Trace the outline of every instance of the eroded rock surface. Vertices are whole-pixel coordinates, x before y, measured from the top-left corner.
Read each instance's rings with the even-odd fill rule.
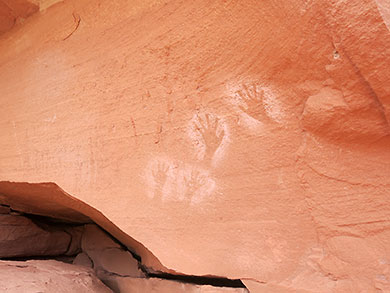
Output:
[[[99,277],[104,280],[107,275],[112,275],[132,277],[145,277],[145,274],[140,270],[138,261],[134,258],[130,252],[126,250],[106,233],[96,225],[91,224],[85,226],[85,228],[81,243],[81,247],[83,251],[93,263],[93,267]]]
[[[0,262],[0,271],[3,266],[7,268],[1,277],[6,277],[16,271],[15,277],[24,280],[16,282],[11,278],[8,285],[0,283],[0,290],[15,292],[38,292],[49,292],[61,281],[61,285],[56,292],[62,292],[69,281],[64,276],[70,277],[75,274],[79,277],[73,281],[77,284],[82,283],[85,288],[76,286],[68,288],[68,290],[83,290],[78,292],[89,292],[96,289],[104,290],[94,283],[97,277],[116,293],[144,292],[247,292],[242,288],[224,288],[207,285],[207,278],[203,278],[202,286],[192,283],[191,276],[187,279],[168,280],[156,278],[149,278],[148,273],[141,270],[141,265],[133,255],[107,233],[95,224],[91,224],[75,226],[60,224],[53,219],[40,217],[38,221],[33,215],[27,216],[13,210],[9,207],[0,205],[0,249],[0,258],[6,258],[11,259],[17,257],[27,259],[40,257],[47,260],[41,262],[27,261],[23,262],[17,261]],[[35,286],[27,287],[27,283],[33,280]],[[37,273],[34,279],[31,277],[33,272]],[[88,276],[93,283],[89,284]],[[208,280],[210,285],[213,280]],[[49,277],[50,283],[46,282]],[[53,269],[52,273],[47,273]]]
[[[85,267],[93,268],[93,263],[91,259],[89,257],[85,252],[80,252],[75,258],[72,263],[76,265],[87,266]]]
[[[62,229],[58,227],[49,226],[42,224],[41,225],[24,216],[0,212],[0,258],[26,257],[41,256],[72,255],[80,251],[81,243],[81,231],[76,228],[68,228]],[[7,207],[0,208],[5,212]]]
[[[0,282],[0,292],[18,293],[22,292],[29,293],[37,293],[35,292],[50,293],[54,292],[63,293],[73,292],[98,293],[108,293],[112,292],[109,288],[104,285],[95,275],[93,271],[89,269],[52,260],[33,260],[29,261],[0,261],[0,269],[1,273]]]
[[[0,36],[0,202],[26,212],[94,221],[142,257],[145,265],[158,271],[174,271],[189,275],[211,275],[253,281],[256,287],[307,292],[387,292],[390,285],[389,201],[390,147],[390,51],[389,10],[385,0],[367,0],[197,1],[159,0],[136,1],[65,0],[26,20],[24,24]],[[102,261],[101,267],[111,267]]]

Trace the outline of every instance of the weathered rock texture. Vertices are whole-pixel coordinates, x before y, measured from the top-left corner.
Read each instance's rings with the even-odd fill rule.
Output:
[[[108,235],[105,232],[95,225],[87,225],[83,234],[81,243],[81,247],[83,251],[93,263],[93,267],[100,279],[104,280],[111,275],[127,277],[134,277],[136,278],[145,277],[145,275],[139,268],[138,261],[132,256],[130,252],[124,249]]]
[[[0,262],[0,268],[7,266],[4,277],[10,276],[15,272],[15,276],[9,278],[3,285],[0,281],[0,287],[1,291],[22,292],[50,292],[58,282],[62,283],[59,289],[61,293],[69,281],[62,275],[73,276],[82,275],[80,266],[94,270],[94,276],[89,272],[88,276],[77,277],[74,283],[83,283],[86,288],[80,288],[73,286],[67,290],[81,290],[81,292],[89,292],[97,287],[95,283],[89,284],[88,277],[92,280],[98,278],[114,291],[119,293],[148,292],[247,292],[242,283],[212,278],[199,278],[188,276],[160,275],[163,279],[154,277],[150,279],[148,272],[142,271],[141,265],[133,255],[108,234],[96,225],[91,224],[75,226],[63,223],[59,224],[53,219],[40,217],[39,221],[32,215],[24,216],[17,212],[13,211],[8,207],[0,205],[0,259],[8,259],[13,260],[17,257],[29,260],[38,257],[48,260],[52,259],[74,264],[65,266],[56,261],[33,262],[29,261],[18,261]],[[37,276],[32,280],[31,272],[36,272]],[[54,267],[54,271],[48,274],[45,270],[50,271],[50,267]],[[29,281],[34,282],[33,286],[27,286]],[[24,281],[14,280],[18,278]],[[49,277],[50,283],[46,282]]]
[[[55,229],[45,229],[39,226],[26,217],[7,214],[0,214],[0,258],[2,258],[36,256],[43,256],[67,254],[75,254],[80,248],[80,243],[75,243],[71,246],[72,238],[72,234],[63,230]]]
[[[172,270],[189,275],[211,275],[239,278],[256,287],[297,292],[366,292],[390,290],[389,176],[390,172],[390,56],[389,7],[386,0],[208,1],[129,1],[67,0],[36,14],[0,37],[0,181],[1,202],[51,214],[51,209],[85,214],[143,257],[144,264],[159,270]],[[66,192],[61,192],[51,185],[33,185],[47,192],[31,192],[29,184],[15,185],[8,182],[54,182]]]
[[[40,10],[44,10],[57,2],[62,0],[0,0],[0,34],[1,34],[13,28],[17,24],[23,23],[26,18],[29,17]]]
[[[11,205],[13,210],[20,211],[30,214],[49,217],[55,219],[76,224],[83,224],[96,222],[113,236],[119,242],[126,246],[133,252],[142,256],[143,262],[152,268],[159,270],[165,269],[152,253],[140,243],[122,231],[110,221],[100,212],[88,205],[67,194],[55,184],[51,183],[32,184],[22,183],[0,182],[0,206],[3,204]],[[10,213],[10,208],[2,206],[1,213]],[[94,233],[90,233],[94,237],[98,237]],[[112,241],[105,240],[109,245]],[[75,237],[81,236],[78,232]],[[87,232],[92,229],[87,229]]]
[[[11,29],[15,25],[17,21],[20,21],[29,16],[33,14],[39,10],[39,6],[31,1],[25,0],[0,0],[0,34],[5,32]]]
[[[55,292],[62,293],[74,292],[97,293],[108,293],[112,291],[107,287],[94,275],[93,271],[89,269],[52,260],[33,260],[24,262],[8,261],[0,261],[0,269],[1,273],[0,282],[0,288],[1,292],[18,293],[22,292],[29,293],[34,293],[38,292],[47,293]]]

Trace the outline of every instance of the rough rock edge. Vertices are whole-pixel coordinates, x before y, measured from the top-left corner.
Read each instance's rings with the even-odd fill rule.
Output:
[[[52,182],[37,183],[0,181],[0,205],[10,206],[10,210],[17,210],[18,212],[34,214],[32,210],[35,209],[33,205],[25,204],[30,196],[29,192],[34,193],[30,190],[34,188],[42,188],[46,191],[39,194],[45,195],[45,192],[51,195],[44,199],[83,216],[88,219],[90,219],[98,226],[132,253],[139,257],[141,270],[145,273],[147,277],[157,278],[198,285],[209,285],[222,288],[240,288],[247,289],[241,279],[231,279],[221,276],[216,276],[212,275],[202,276],[186,275],[163,266],[159,260],[142,244],[122,231],[101,212],[67,193],[56,184]],[[11,198],[15,200],[17,196],[25,197],[23,204],[30,209],[26,211],[21,208],[14,209]],[[41,211],[39,214],[41,216],[55,218],[54,213],[50,214],[50,210],[45,213]],[[145,257],[149,262],[144,263]]]

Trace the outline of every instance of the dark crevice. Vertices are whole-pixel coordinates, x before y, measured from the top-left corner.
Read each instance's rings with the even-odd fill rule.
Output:
[[[19,211],[13,211],[15,212],[19,213],[24,216],[32,220],[35,224],[39,225],[41,223],[48,225],[62,226],[61,225],[71,226],[75,227],[76,226],[80,226],[80,222],[73,222],[69,220],[62,219],[44,216],[40,215],[25,213],[23,213]]]
[[[64,255],[60,255],[54,256],[50,255],[48,256],[39,256],[19,257],[14,257],[4,258],[0,258],[0,260],[9,261],[20,261],[39,260],[55,260],[60,261],[66,263],[72,264],[73,258],[74,260],[75,255],[70,256]]]
[[[131,253],[134,258],[138,261],[140,271],[141,269],[147,278],[155,278],[162,279],[184,283],[198,285],[207,285],[217,287],[246,288],[242,281],[239,279],[230,279],[222,277],[208,276],[185,275],[160,272],[156,272],[143,265],[141,256],[138,255],[130,250],[115,238],[107,231],[98,225],[103,230],[109,234],[113,239],[125,249]],[[2,207],[8,208],[11,214],[19,215],[28,218],[36,225],[45,230],[61,230],[65,232],[67,227],[79,227],[85,225],[77,221],[73,222],[68,220],[45,216],[28,213],[13,209],[11,206],[5,204],[1,204]],[[16,261],[41,260],[55,260],[71,264],[77,253],[74,255],[50,255],[38,256],[18,257],[0,258],[1,260]],[[90,223],[89,221],[84,224]]]
[[[194,284],[199,285],[209,285],[217,287],[221,287],[242,288],[246,288],[240,279],[231,279],[219,277],[200,276],[186,275],[177,275],[165,273],[150,273],[146,275],[150,278],[157,278],[176,281],[181,282]]]

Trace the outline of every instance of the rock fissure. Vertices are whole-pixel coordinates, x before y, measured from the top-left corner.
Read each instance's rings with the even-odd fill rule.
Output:
[[[93,270],[100,280],[115,292],[131,292],[126,289],[135,286],[160,287],[162,282],[168,282],[169,286],[173,286],[183,284],[191,293],[192,287],[213,286],[222,290],[230,288],[246,292],[246,287],[240,280],[214,276],[200,276],[168,273],[148,266],[142,263],[142,256],[129,249],[111,234],[92,221],[80,222],[80,216],[76,217],[74,222],[69,216],[59,218],[55,218],[55,211],[47,210],[38,214],[30,213],[36,208],[32,203],[24,202],[24,208],[17,204],[18,208],[14,208],[12,201],[16,199],[11,197],[3,190],[0,194],[0,219],[2,224],[1,229],[18,226],[22,228],[19,232],[7,231],[0,236],[0,266],[2,261],[26,262],[33,261],[56,261],[86,267]],[[28,265],[17,264],[16,267],[28,267]],[[17,185],[21,183],[8,183],[7,186]],[[28,242],[29,236],[34,237],[34,241]],[[139,278],[144,279],[145,284],[140,284]],[[82,215],[87,219],[90,215]],[[30,234],[24,235],[28,229]],[[20,241],[21,238],[27,242]],[[147,284],[148,279],[151,283]]]
[[[220,277],[203,276],[187,275],[183,275],[163,273],[147,273],[149,278],[157,278],[169,280],[177,281],[185,283],[189,283],[199,285],[209,285],[217,287],[223,287],[242,288],[246,288],[240,279],[232,279]]]
[[[385,184],[387,183],[381,184],[373,184],[361,182],[355,182],[339,178],[324,174],[317,170],[308,163],[304,161],[302,161],[311,171],[321,177],[323,177],[327,179],[339,182],[348,184],[354,186],[360,186],[376,188],[382,187],[386,187],[390,186],[390,184]]]

